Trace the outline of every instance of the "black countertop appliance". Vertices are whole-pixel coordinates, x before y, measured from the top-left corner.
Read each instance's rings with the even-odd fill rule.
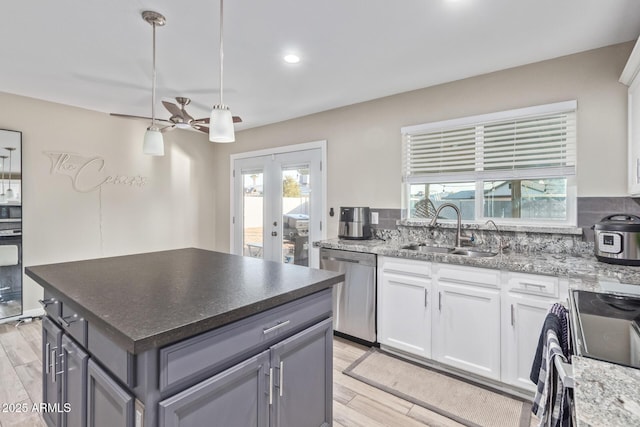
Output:
[[[340,218],[338,234],[339,238],[347,239],[362,240],[371,238],[370,207],[340,207]]]

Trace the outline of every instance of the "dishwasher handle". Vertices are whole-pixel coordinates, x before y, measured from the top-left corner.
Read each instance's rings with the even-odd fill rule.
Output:
[[[329,261],[346,262],[358,264],[362,263],[361,262],[361,261],[356,259],[352,259],[336,257],[324,257],[321,259]]]

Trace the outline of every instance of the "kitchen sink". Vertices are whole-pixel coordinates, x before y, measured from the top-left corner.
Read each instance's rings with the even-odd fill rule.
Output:
[[[408,244],[401,247],[401,249],[406,249],[411,250],[428,253],[440,253],[447,254],[453,252],[456,248],[449,247],[433,246],[427,245],[423,243],[414,243],[412,244]]]
[[[450,254],[471,257],[492,257],[498,255],[496,254],[498,253],[494,252],[483,251],[468,249],[457,248],[451,252],[450,253]]]
[[[437,253],[470,257],[492,257],[497,255],[497,253],[472,249],[435,246],[427,245],[423,243],[412,243],[401,246],[401,249],[411,250],[426,253]]]

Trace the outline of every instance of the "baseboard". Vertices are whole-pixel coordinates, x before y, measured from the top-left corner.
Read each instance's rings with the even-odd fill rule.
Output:
[[[41,317],[45,315],[44,309],[42,308],[38,308],[34,309],[28,310],[23,311],[23,315],[14,316],[1,319],[0,318],[0,323],[7,323],[20,320],[20,319],[24,318]]]

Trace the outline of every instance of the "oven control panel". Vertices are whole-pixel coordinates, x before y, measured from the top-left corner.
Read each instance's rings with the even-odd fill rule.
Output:
[[[598,234],[598,248],[600,252],[613,254],[617,254],[622,252],[622,235],[617,233],[606,232],[602,232]]]

